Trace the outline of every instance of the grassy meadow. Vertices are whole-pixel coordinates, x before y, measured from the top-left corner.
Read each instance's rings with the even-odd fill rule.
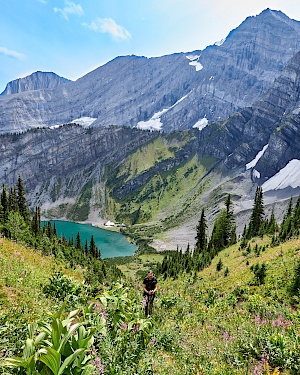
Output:
[[[78,298],[77,306],[82,312],[79,318],[89,322],[88,327],[92,325],[94,338],[90,350],[98,354],[89,373],[98,374],[213,375],[240,375],[277,374],[294,375],[300,373],[300,295],[291,293],[291,287],[295,280],[295,268],[300,260],[300,238],[295,238],[272,248],[270,237],[252,239],[250,251],[241,250],[237,244],[223,250],[213,260],[210,266],[198,273],[182,274],[176,279],[164,279],[158,274],[159,288],[154,304],[154,315],[144,320],[143,311],[142,280],[148,268],[155,268],[156,263],[162,261],[163,254],[147,254],[115,260],[124,274],[117,287],[107,287],[102,296],[97,299],[93,314],[84,313],[87,301]],[[22,354],[22,347],[27,336],[27,323],[45,321],[62,306],[63,301],[44,291],[44,287],[55,272],[60,271],[79,285],[83,282],[82,269],[72,269],[65,265],[58,265],[53,257],[44,257],[37,251],[0,238],[0,273],[1,319],[0,354],[2,359]],[[258,281],[252,266],[265,263],[266,273],[264,279]],[[25,373],[20,370],[1,367],[2,374]],[[72,306],[65,306],[69,312],[76,304],[73,299]],[[76,367],[76,373],[86,373]]]

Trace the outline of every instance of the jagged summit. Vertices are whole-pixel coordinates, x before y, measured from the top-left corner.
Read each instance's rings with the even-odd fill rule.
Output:
[[[80,122],[82,118],[93,119],[93,126],[115,125],[169,131],[180,129],[196,128],[201,129],[213,120],[224,120],[234,113],[252,105],[273,83],[283,70],[288,60],[300,50],[300,22],[292,20],[279,11],[266,9],[259,15],[247,18],[243,23],[229,34],[225,41],[218,43],[203,50],[151,58],[132,56],[124,56],[118,57],[73,82],[66,85],[57,82],[53,89],[50,84],[43,86],[36,77],[25,84],[23,79],[14,81],[5,93],[15,93],[15,95],[1,95],[0,100],[0,133],[15,131],[42,126],[50,126],[75,121]],[[47,87],[47,92],[42,91]]]
[[[0,95],[5,95],[16,94],[27,91],[46,89],[54,89],[58,86],[64,83],[71,82],[71,81],[56,74],[52,72],[47,72],[37,71],[23,78],[20,78],[12,81],[7,84],[5,89]]]

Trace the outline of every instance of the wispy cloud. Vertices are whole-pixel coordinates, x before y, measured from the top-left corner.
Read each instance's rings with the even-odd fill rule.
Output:
[[[27,56],[19,52],[12,50],[8,49],[8,48],[0,46],[0,55],[3,55],[20,60],[21,61],[25,61],[27,58]]]
[[[82,16],[84,13],[82,6],[80,4],[76,4],[73,2],[68,0],[64,0],[64,8],[54,8],[54,12],[61,14],[61,15],[65,20],[69,20],[69,16],[71,15]]]
[[[131,36],[130,32],[123,27],[124,26],[119,25],[111,18],[100,18],[98,17],[89,24],[84,23],[83,25],[87,27],[96,32],[105,33],[107,33],[111,35],[113,39],[117,41],[122,40],[126,40],[131,38]]]
[[[47,4],[47,0],[38,0],[36,1],[43,4]]]

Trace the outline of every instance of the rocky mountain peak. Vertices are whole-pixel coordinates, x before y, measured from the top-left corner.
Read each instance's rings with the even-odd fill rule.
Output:
[[[12,81],[7,84],[5,89],[0,95],[6,95],[17,94],[23,92],[35,90],[48,89],[54,89],[60,85],[71,81],[56,74],[52,72],[47,72],[37,71],[23,78],[20,78]]]
[[[287,62],[300,48],[300,22],[292,20],[279,11],[267,9],[255,17],[249,17],[237,28],[230,33],[224,42],[208,47],[202,51],[193,51],[189,53],[175,53],[170,55],[152,58],[129,56],[118,57],[75,81],[65,85],[57,81],[52,89],[52,84],[42,84],[36,76],[11,83],[5,93],[15,93],[15,95],[1,95],[0,100],[0,133],[15,132],[31,128],[74,122],[81,123],[82,118],[87,119],[95,126],[115,125],[169,131],[181,129],[196,128],[201,129],[209,123],[216,120],[224,120],[234,113],[252,105],[264,92],[270,88],[274,81],[282,72]],[[41,91],[47,87],[47,92]]]

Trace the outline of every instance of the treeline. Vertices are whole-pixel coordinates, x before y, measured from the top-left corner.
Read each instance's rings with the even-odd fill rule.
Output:
[[[189,244],[184,252],[181,248],[176,251],[170,251],[166,253],[161,265],[158,266],[157,271],[165,277],[170,277],[174,278],[183,273],[188,273],[197,272],[209,266],[213,258],[223,249],[237,242],[236,227],[232,203],[230,193],[225,202],[225,206],[217,216],[214,224],[210,239],[208,239],[207,230],[207,224],[205,215],[205,211],[203,208],[196,230],[196,241],[195,248],[191,249]],[[262,187],[258,186],[256,190],[253,207],[250,217],[249,224],[245,226],[240,243],[240,249],[249,249],[249,241],[254,237],[259,236],[270,235],[274,246],[291,238],[300,234],[300,196],[293,208],[293,199],[291,198],[286,212],[280,226],[276,221],[273,209],[269,218],[265,218],[263,195]]]
[[[202,209],[201,216],[196,229],[196,244],[193,251],[188,244],[186,251],[178,250],[175,252],[168,252],[163,259],[162,264],[158,266],[157,272],[160,273],[166,277],[175,277],[184,272],[188,273],[193,272],[197,272],[203,269],[209,265],[214,257],[219,253],[219,251],[237,242],[236,227],[231,196],[229,193],[225,202],[225,206],[218,215],[214,224],[210,239],[208,238],[207,231],[207,222],[204,209]]]
[[[19,241],[30,246],[46,255],[53,255],[60,261],[67,263],[72,269],[78,266],[83,267],[85,271],[84,275],[86,283],[90,286],[91,293],[98,293],[102,288],[102,284],[109,284],[113,281],[117,280],[121,275],[121,271],[115,266],[108,266],[101,258],[101,254],[95,243],[93,235],[89,243],[86,241],[84,245],[81,244],[80,233],[78,233],[75,242],[72,237],[69,241],[64,237],[58,238],[55,226],[49,222],[45,225],[41,224],[40,208],[37,206],[32,216],[26,201],[24,185],[20,176],[16,185],[8,189],[4,184],[2,187],[0,202],[0,233],[10,239]]]

